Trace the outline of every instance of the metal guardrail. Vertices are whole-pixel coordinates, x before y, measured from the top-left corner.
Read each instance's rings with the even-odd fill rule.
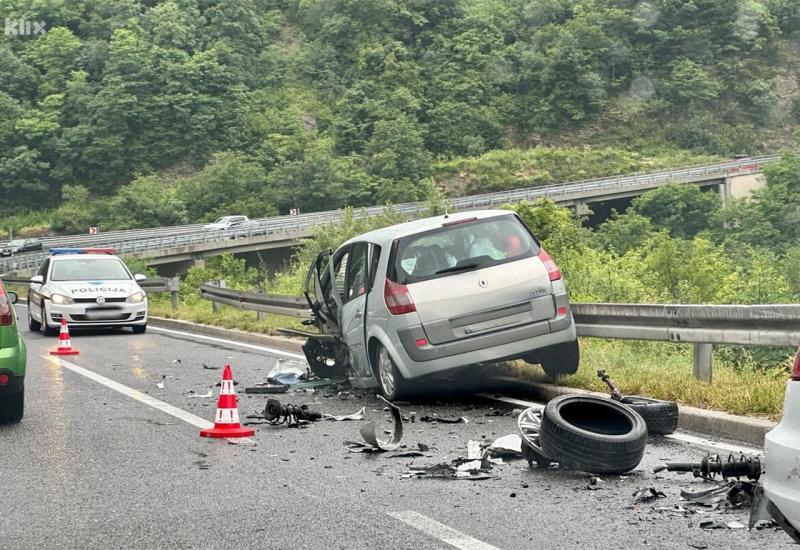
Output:
[[[343,214],[342,210],[337,210],[290,216],[282,216],[253,220],[244,226],[218,231],[204,231],[201,224],[113,232],[92,236],[67,236],[42,239],[45,247],[66,246],[102,246],[115,248],[121,255],[138,253],[158,256],[160,252],[187,246],[260,236],[279,235],[294,237],[304,235],[312,226],[340,222]],[[454,210],[490,208],[504,204],[547,197],[557,200],[588,193],[638,188],[673,181],[701,180],[713,175],[724,177],[758,172],[764,164],[780,159],[777,154],[750,158],[635,174],[540,186],[448,199]],[[0,272],[33,269],[39,266],[48,253],[43,252],[18,255],[11,259],[0,259]],[[428,208],[426,203],[406,203],[393,206],[393,209],[408,216],[424,213]],[[354,214],[356,218],[378,215],[384,212],[383,205],[356,210]]]
[[[266,294],[253,291],[242,291],[225,288],[223,280],[218,282],[204,284],[199,287],[198,291],[203,298],[217,304],[227,305],[245,310],[255,311],[261,313],[269,313],[295,317],[304,319],[311,318],[311,312],[305,299],[300,297]]]
[[[694,376],[702,380],[711,381],[713,344],[753,346],[796,347],[800,342],[800,305],[683,305],[661,304],[599,304],[575,303],[571,305],[579,337],[624,339],[694,344]],[[240,291],[224,288],[224,282],[203,284],[199,290],[201,297],[216,303],[259,312],[310,318],[311,313],[304,298]]]
[[[178,295],[180,288],[180,279],[177,277],[172,278],[160,277],[154,277],[138,282],[139,287],[146,293],[160,293],[169,292],[171,295],[171,304],[173,310],[177,309],[178,303]],[[20,285],[26,285],[30,283],[30,277],[8,277],[2,276],[0,280],[4,283]]]

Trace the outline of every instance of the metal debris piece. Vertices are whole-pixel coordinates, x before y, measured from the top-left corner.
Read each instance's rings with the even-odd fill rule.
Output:
[[[298,406],[290,404],[286,405],[281,404],[277,399],[269,398],[263,413],[265,418],[270,424],[275,425],[285,424],[287,426],[299,426],[300,424],[321,419],[321,413],[310,411],[306,405]]]
[[[726,459],[722,459],[720,455],[714,454],[705,456],[700,463],[668,463],[653,470],[654,474],[666,470],[672,472],[692,472],[694,476],[712,480],[719,476],[723,479],[744,477],[756,481],[760,478],[762,471],[761,461],[756,457],[749,457],[742,454],[736,458],[732,453]]]
[[[719,521],[707,520],[699,523],[699,528],[709,530],[720,529],[726,529],[729,527],[724,523]]]
[[[323,414],[323,418],[327,420],[338,421],[363,420],[365,413],[366,409],[367,408],[363,407],[355,413],[348,415],[333,415],[326,413]]]
[[[245,394],[271,394],[286,393],[290,386],[279,383],[271,383],[267,382],[265,383],[259,383],[253,386],[245,388]]]
[[[510,434],[496,439],[487,450],[488,453],[493,456],[510,457],[522,457],[522,438],[516,434]]]
[[[403,436],[403,427],[401,414],[399,408],[381,396],[376,396],[388,405],[392,416],[394,425],[392,438],[388,441],[379,440],[377,436],[375,422],[373,421],[361,426],[360,433],[364,440],[373,447],[385,451],[391,451],[396,450],[399,446]]]
[[[216,366],[210,366],[204,363],[203,362],[202,367],[203,369],[210,370],[218,370],[222,367]]]
[[[593,491],[606,489],[600,485],[606,483],[602,478],[595,476],[591,476],[585,488],[587,490]]]
[[[425,415],[419,418],[419,421],[423,422],[444,423],[449,424],[464,423],[468,423],[469,421],[466,417],[444,416],[444,417],[434,414],[432,415]]]
[[[407,451],[396,452],[384,455],[388,458],[393,458],[414,457],[421,457],[425,456],[423,452],[411,450]]]
[[[161,381],[157,383],[157,387],[160,389],[164,389],[165,385],[166,375],[162,375],[161,380]]]
[[[745,525],[740,522],[736,521],[732,521],[727,523],[727,527],[730,529],[745,529],[746,527]]]
[[[752,482],[740,481],[729,481],[728,483],[705,490],[701,491],[693,492],[682,490],[681,497],[693,503],[709,507],[715,507],[724,502],[726,508],[746,508],[752,506],[756,484]]]
[[[633,495],[634,499],[634,503],[639,503],[648,502],[655,499],[660,498],[666,498],[666,494],[659,490],[654,487],[645,487],[637,490]]]
[[[418,443],[417,445],[419,450],[422,452],[426,452],[430,449],[429,445],[424,444],[422,443]]]
[[[611,379],[610,375],[609,375],[603,370],[597,370],[597,376],[609,387],[609,391],[611,395],[611,398],[617,401],[622,401],[623,396]]]

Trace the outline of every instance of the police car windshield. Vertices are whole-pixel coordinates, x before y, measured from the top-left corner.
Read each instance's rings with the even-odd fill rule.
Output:
[[[130,280],[131,276],[121,261],[117,260],[90,258],[71,258],[53,262],[52,270],[50,279],[53,281],[82,281],[101,280],[105,281],[112,280]]]

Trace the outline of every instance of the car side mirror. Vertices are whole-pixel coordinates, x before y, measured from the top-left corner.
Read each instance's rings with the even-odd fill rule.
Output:
[[[8,299],[11,304],[15,304],[17,303],[19,298],[17,293],[12,291],[7,291],[7,295]]]
[[[137,282],[141,282],[147,279],[146,275],[140,274],[135,274],[134,276],[134,280]]]
[[[31,283],[36,284],[43,284],[44,282],[44,277],[40,275],[36,275],[30,279]]]

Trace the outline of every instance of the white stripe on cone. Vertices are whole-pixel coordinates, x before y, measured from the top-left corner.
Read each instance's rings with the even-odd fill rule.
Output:
[[[237,408],[231,409],[222,409],[218,408],[216,413],[215,424],[239,424],[240,422],[239,416]]]
[[[223,380],[221,383],[220,395],[235,395],[235,393],[232,380]]]

